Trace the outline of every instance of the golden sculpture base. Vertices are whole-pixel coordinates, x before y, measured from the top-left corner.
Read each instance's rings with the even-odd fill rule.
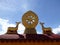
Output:
[[[24,34],[37,34],[36,29],[34,28],[26,28],[24,32]]]

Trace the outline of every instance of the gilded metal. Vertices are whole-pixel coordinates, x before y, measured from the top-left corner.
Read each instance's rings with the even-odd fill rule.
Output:
[[[44,24],[45,23],[40,22],[40,24],[42,28],[43,34],[52,34],[52,28],[50,27],[44,27],[43,23]]]
[[[26,28],[24,33],[27,34],[37,34],[36,30],[35,29],[35,28],[38,23],[38,17],[34,12],[30,11],[26,12],[22,17],[22,22],[23,24]]]
[[[17,34],[18,26],[20,23],[21,22],[16,22],[16,27],[8,27],[7,34]]]

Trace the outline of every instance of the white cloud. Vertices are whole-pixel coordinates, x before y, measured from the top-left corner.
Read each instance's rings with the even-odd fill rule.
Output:
[[[60,33],[60,24],[57,28],[53,28],[52,31],[52,32],[56,34]]]
[[[10,25],[9,20],[4,19],[0,18],[0,23],[2,30],[0,30],[0,35],[5,34],[7,32],[7,28],[10,27],[15,27],[17,25],[13,24],[11,24]],[[21,24],[23,23],[19,24],[18,31],[16,31],[20,34],[24,34],[23,33],[25,29],[25,27]]]
[[[37,31],[37,34],[44,34],[41,32]]]
[[[0,23],[2,31],[1,29],[0,31],[0,35],[3,34],[5,34],[7,32],[7,28],[10,26],[15,26],[15,24],[11,24],[7,23],[10,21],[5,19],[0,18]]]
[[[19,23],[18,31],[16,31],[20,34],[23,34],[25,29],[24,25],[21,23],[20,25]]]

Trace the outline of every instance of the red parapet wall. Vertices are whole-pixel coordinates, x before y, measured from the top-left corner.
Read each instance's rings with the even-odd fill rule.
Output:
[[[0,45],[60,45],[60,35],[56,35],[54,34],[50,35],[40,34],[32,34],[34,35],[30,34],[25,35],[26,38],[24,38],[24,35],[12,34],[4,34],[6,35],[1,35],[0,38]]]
[[[7,41],[9,42],[3,41],[5,42],[0,42],[0,45],[60,45],[60,42],[52,41],[54,42],[50,41],[38,41],[40,42],[36,41],[21,41],[23,42],[19,41]]]

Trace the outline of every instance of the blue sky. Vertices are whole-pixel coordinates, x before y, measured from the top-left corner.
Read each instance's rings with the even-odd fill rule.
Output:
[[[51,27],[54,33],[59,33],[60,32],[59,29],[60,29],[60,0],[0,0],[0,31],[2,31],[3,32],[3,30],[5,30],[5,26],[8,25],[7,27],[9,26],[12,25],[12,26],[15,26],[15,23],[16,21],[21,21],[22,22],[22,19],[21,19],[24,13],[26,13],[27,11],[31,10],[36,13],[39,19],[39,21],[44,22],[46,24],[44,25],[45,27]],[[36,29],[38,33],[42,33],[41,26],[39,24],[37,25]],[[3,24],[5,24],[4,26]],[[5,22],[5,23],[4,22]],[[4,28],[4,29],[3,29]]]

